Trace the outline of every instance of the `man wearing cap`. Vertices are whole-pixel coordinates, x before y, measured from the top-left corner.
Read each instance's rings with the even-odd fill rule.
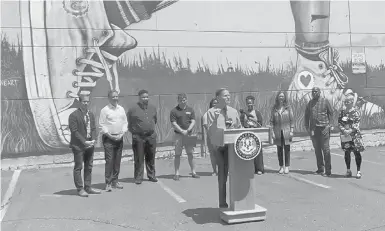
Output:
[[[320,97],[321,91],[317,86],[312,89],[312,98],[309,102],[306,108],[305,112],[305,116],[304,120],[306,129],[311,138],[315,152],[317,164],[317,169],[316,174],[321,174],[327,177],[331,175],[331,162],[330,147],[329,143],[331,130],[334,128],[330,125],[333,120],[333,111],[331,106],[328,100],[324,97]]]
[[[180,177],[179,173],[180,161],[181,154],[184,146],[187,155],[193,178],[201,178],[196,173],[195,169],[195,165],[193,157],[193,153],[196,142],[196,140],[194,144],[193,139],[192,132],[195,125],[195,113],[193,109],[187,105],[187,98],[186,94],[182,93],[177,96],[178,105],[170,111],[170,120],[172,125],[174,129],[175,153],[174,165],[175,169],[175,173],[174,180],[178,181]]]
[[[228,145],[218,146],[220,144],[223,137],[219,131],[225,129],[237,129],[242,127],[239,114],[237,110],[229,106],[231,96],[229,92],[226,88],[222,88],[216,91],[216,96],[218,103],[214,108],[210,108],[207,113],[207,125],[209,129],[208,133],[211,141],[214,147],[216,154],[216,158],[218,166],[218,177],[219,199],[219,208],[228,208],[228,205],[226,201],[226,188],[228,173]]]

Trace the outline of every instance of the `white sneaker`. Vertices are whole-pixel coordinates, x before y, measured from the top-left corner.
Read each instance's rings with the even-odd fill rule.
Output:
[[[381,112],[385,110],[379,106],[367,101],[361,97],[360,97],[350,89],[345,88],[348,82],[348,77],[344,74],[342,69],[339,65],[339,54],[337,50],[329,47],[318,55],[320,61],[314,61],[309,59],[298,53],[297,56],[297,69],[288,90],[289,90],[288,94],[289,100],[294,101],[304,100],[307,102],[312,98],[311,93],[311,89],[314,87],[319,87],[322,91],[323,97],[328,99],[334,108],[341,108],[345,94],[354,93],[357,104],[368,114],[370,115]]]
[[[73,2],[69,0],[61,1],[21,1],[22,36],[25,79],[29,101],[36,127],[41,138],[48,146],[55,148],[67,146],[70,140],[70,132],[68,126],[68,117],[77,107],[79,93],[90,94],[100,78],[106,77],[112,89],[119,91],[119,87],[116,63],[119,56],[124,52],[135,47],[137,43],[135,39],[119,28],[109,23],[104,6],[103,1],[89,1],[85,0]]]
[[[279,174],[283,174],[284,172],[284,168],[282,167],[280,167],[278,172]]]
[[[359,179],[363,176],[362,175],[360,171],[358,171],[356,176],[358,180]]]

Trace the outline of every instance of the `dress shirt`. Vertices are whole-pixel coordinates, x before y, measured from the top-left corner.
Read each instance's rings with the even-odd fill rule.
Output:
[[[312,130],[316,127],[322,127],[330,125],[330,122],[333,118],[333,111],[331,106],[328,100],[324,98],[320,98],[318,99],[312,99],[308,104],[305,111],[305,125],[306,129],[310,129]]]
[[[139,103],[137,103],[134,107],[130,108],[127,114],[127,118],[129,122],[129,129],[132,134],[143,134],[150,133],[152,134],[155,130],[155,126],[157,122],[157,110],[154,106],[150,104],[146,105]]]
[[[216,144],[224,143],[223,142],[223,134],[219,130],[234,129],[241,128],[242,126],[240,120],[239,114],[237,110],[227,105],[226,109],[214,108],[210,108],[207,112],[207,125],[209,129],[208,135],[213,145],[217,146]],[[230,120],[232,121],[231,125],[227,127],[226,124],[226,120]]]
[[[116,106],[116,107],[111,104],[109,104],[103,108],[100,113],[99,122],[100,127],[102,134],[110,133],[111,135],[127,132],[128,128],[128,123],[125,111],[123,107],[119,105]]]

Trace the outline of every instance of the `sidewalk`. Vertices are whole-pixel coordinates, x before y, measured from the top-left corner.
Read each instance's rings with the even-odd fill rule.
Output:
[[[68,154],[32,156],[19,158],[9,158],[1,160],[1,170],[28,169],[34,169],[47,168],[71,166],[73,165],[73,153],[66,153]],[[373,130],[363,131],[363,136],[365,144],[368,147],[385,146],[385,129],[377,129]],[[291,147],[291,151],[308,151],[313,149],[312,143],[308,136],[306,137],[294,137],[294,141]],[[172,146],[163,147],[157,148],[156,159],[166,159],[174,157],[174,147]],[[331,148],[340,148],[340,143],[339,134],[334,134],[333,132],[330,142]],[[131,149],[125,149],[123,152],[122,162],[132,161],[133,154]],[[95,152],[94,157],[94,164],[104,164],[104,152]],[[276,146],[270,145],[264,148],[264,154],[272,153],[276,153]],[[194,151],[194,156],[201,157],[201,146],[199,143]],[[183,151],[183,155],[185,155],[185,151]]]

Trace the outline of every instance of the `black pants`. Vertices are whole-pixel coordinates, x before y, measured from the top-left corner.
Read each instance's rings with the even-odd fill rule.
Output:
[[[354,155],[355,155],[355,159],[357,168],[357,171],[360,171],[360,169],[362,161],[362,157],[360,152],[358,151],[353,151]],[[347,150],[346,152],[345,150],[345,161],[347,169],[350,169],[351,159],[351,150]]]
[[[111,139],[104,135],[103,136],[103,144],[105,152],[105,183],[107,184],[116,183],[118,180],[120,169],[122,153],[123,145],[123,139],[119,141],[115,141]]]
[[[311,136],[312,141],[315,152],[317,164],[317,167],[319,171],[324,171],[325,169],[326,174],[331,174],[331,162],[330,147],[329,143],[330,139],[330,127],[316,127],[314,132],[314,136]]]
[[[257,171],[262,171],[260,172],[264,173],[264,166],[263,155],[263,151],[262,148],[259,154],[255,159],[254,157],[254,163],[255,173],[259,172]]]
[[[225,147],[220,147],[215,150],[216,154],[216,159],[218,167],[218,178],[219,198],[219,205],[220,207],[225,206],[227,206],[226,199],[226,188],[228,173],[229,168],[228,157],[228,145],[223,146]]]
[[[73,148],[72,151],[74,155],[74,164],[75,162],[73,173],[75,187],[76,187],[79,192],[83,188],[87,189],[91,187],[91,179],[93,163],[94,147],[88,149],[84,150],[77,150]],[[84,187],[83,186],[83,182],[81,174],[81,172],[83,168],[83,161],[84,163]]]
[[[147,136],[133,135],[132,143],[132,147],[134,155],[134,178],[137,180],[142,180],[144,171],[144,159],[146,164],[147,176],[149,178],[155,178],[155,164],[156,142],[156,137],[154,133],[153,135]]]
[[[285,166],[288,167],[290,166],[290,145],[285,145],[285,140],[283,135],[283,131],[281,131],[281,145],[277,145],[277,150],[279,165],[281,167],[283,167],[284,163],[284,159],[283,157],[285,154]]]

